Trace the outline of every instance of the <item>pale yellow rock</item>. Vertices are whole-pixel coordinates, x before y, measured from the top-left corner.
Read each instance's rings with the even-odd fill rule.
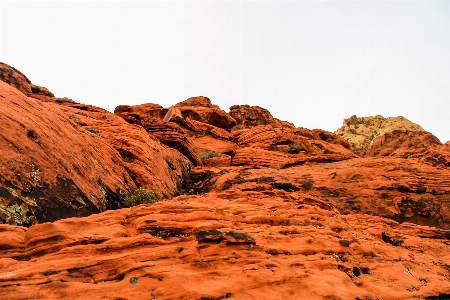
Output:
[[[354,152],[362,155],[364,152],[376,137],[380,136],[388,132],[395,130],[425,131],[420,125],[416,124],[401,116],[386,118],[380,115],[368,117],[357,117],[354,115],[349,118],[344,120],[343,126],[334,132],[335,134],[343,137],[349,142]]]

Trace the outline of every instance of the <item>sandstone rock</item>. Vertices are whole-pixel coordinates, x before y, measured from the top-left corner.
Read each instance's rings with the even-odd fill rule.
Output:
[[[288,122],[279,120],[273,117],[270,112],[266,109],[262,108],[258,106],[240,105],[235,105],[230,107],[230,116],[234,118],[240,127],[245,128],[262,125],[270,125],[273,127],[282,127],[294,129],[295,127],[293,124]]]
[[[192,97],[177,104],[175,105],[178,107],[204,107],[209,108],[218,107],[213,105],[211,101],[208,97],[200,96],[196,97]]]
[[[298,145],[305,154],[313,155],[334,154],[338,154],[350,156],[355,154],[349,148],[348,143],[341,138],[331,133],[322,130],[308,131],[310,135],[306,139],[305,128],[301,132],[287,128],[274,128],[269,125],[260,125],[245,130],[241,130],[234,133],[238,145],[242,147],[248,147],[248,146],[270,150],[289,152],[289,145]]]
[[[354,136],[371,143],[367,151],[372,157],[357,157],[352,150],[355,146],[342,137],[323,130],[300,128],[273,118],[268,111],[258,107],[237,106],[232,109],[240,126],[231,128],[226,124],[231,117],[205,97],[193,97],[168,109],[155,104],[117,107],[115,116],[100,108],[75,102],[67,98],[55,98],[48,90],[34,85],[22,74],[11,67],[1,65],[0,74],[13,88],[0,81],[0,206],[0,217],[28,226],[42,214],[59,213],[48,220],[71,216],[81,216],[109,208],[118,208],[86,217],[77,217],[25,227],[0,224],[0,293],[3,299],[248,299],[446,299],[449,290],[450,202],[450,147],[423,130],[408,130],[414,126],[402,120],[351,118],[346,120],[348,132],[355,131]],[[123,197],[142,185],[167,198],[155,203],[120,209]],[[374,139],[363,135],[364,127],[381,134]],[[44,210],[37,203],[51,203]],[[89,205],[94,211],[81,211]],[[211,119],[217,110],[219,117]]]
[[[258,106],[240,105],[235,105],[230,107],[230,111],[229,113],[236,121],[238,125],[242,125],[246,127],[249,127],[261,125],[268,125],[274,123],[274,119],[270,112],[266,109],[262,108]]]
[[[177,106],[181,111],[184,118],[193,120],[205,123],[220,128],[228,130],[232,128],[236,125],[236,121],[232,117],[222,110],[216,107],[211,108],[200,106]]]
[[[222,154],[218,157],[214,157],[207,159],[203,160],[203,165],[206,167],[227,167],[231,166],[231,161],[232,159],[230,155]]]
[[[201,165],[202,163],[199,154],[199,150],[190,138],[185,130],[177,124],[172,122],[166,122],[161,119],[151,117],[139,114],[118,113],[118,116],[122,117],[130,123],[133,124],[139,123],[147,132],[150,136],[159,141],[163,144],[180,152],[195,165]]]
[[[178,111],[181,115],[183,119],[189,119],[212,125],[219,128],[226,129],[230,129],[236,125],[235,120],[217,106],[212,104],[208,97],[194,97],[186,100],[175,105],[173,111]],[[144,104],[142,105],[134,105],[136,106],[123,105],[116,108],[114,113],[118,114],[122,113],[135,114],[145,118],[150,116],[155,118],[164,119],[170,109],[161,107],[160,105],[154,104]],[[176,121],[180,121],[179,117]]]
[[[239,147],[238,146],[238,145],[232,142],[212,137],[213,136],[207,135],[205,136],[199,137],[197,138],[193,137],[193,140],[199,149],[208,149],[218,153],[226,153],[230,154]]]
[[[361,156],[376,137],[395,130],[420,131],[424,131],[420,125],[411,122],[402,116],[396,117],[385,118],[379,115],[370,117],[362,117],[358,118],[354,115],[349,118],[344,120],[342,127],[335,131],[335,134],[344,138],[349,142],[353,151]]]
[[[1,162],[0,183],[0,222],[27,225],[37,222],[51,221],[71,216],[84,216],[118,206],[122,197],[137,187],[124,167],[120,155],[100,137],[75,124],[54,103],[46,103],[27,97],[18,90],[0,81],[0,96],[2,100],[0,111],[0,158]]]
[[[442,145],[437,137],[436,137],[430,133],[423,131],[415,131],[393,130],[375,138],[365,152],[365,156],[378,156],[401,155],[406,152],[410,152],[420,148],[429,148]]]
[[[59,106],[63,110],[67,117],[86,130],[96,132],[97,135],[103,138],[111,147],[117,151],[121,158],[124,166],[137,186],[149,189],[156,189],[158,194],[161,196],[170,198],[179,194],[182,188],[182,184],[189,176],[189,170],[191,166],[188,159],[177,150],[162,145],[157,136],[151,135],[141,126],[128,124],[120,117],[112,114],[102,109],[90,106],[78,109],[76,105],[71,105],[67,106]],[[130,117],[127,121],[133,118]],[[157,121],[161,122],[158,118]]]
[[[9,85],[14,87],[23,93],[23,94],[28,95],[32,94],[31,85],[31,81],[22,73],[18,70],[4,63],[0,63],[0,80],[8,84]]]
[[[170,197],[178,195],[188,175],[190,165],[185,157],[177,151],[163,146],[155,139],[151,138],[142,127],[128,124],[123,119],[100,108],[75,102],[67,98],[54,98],[42,87],[31,96],[41,95],[40,101],[27,97],[22,93],[1,82],[0,91],[3,101],[1,114],[5,120],[1,131],[4,145],[0,158],[2,171],[0,188],[4,190],[1,195],[1,204],[0,221],[28,225],[34,222],[50,221],[71,216],[84,216],[95,212],[121,207],[123,198],[138,187],[155,189],[160,196]],[[26,89],[26,83],[33,87],[21,73],[14,69],[13,75],[20,79],[15,81],[22,90]]]
[[[280,168],[289,163],[290,159],[288,155],[279,152],[273,151],[268,151],[263,149],[257,148],[248,147],[246,148],[241,148],[235,151],[235,154],[232,160],[232,164],[236,166],[246,166],[254,168],[266,168],[270,167],[275,168]]]
[[[440,151],[446,152],[450,152],[450,141],[447,141],[447,142],[442,145],[443,146],[438,147]]]
[[[184,118],[183,117],[180,110],[177,108],[173,106],[169,108],[166,114],[163,119],[163,121],[168,122],[170,121],[178,123],[183,121]]]
[[[233,136],[232,134],[225,130],[221,128],[201,122],[193,120],[192,120],[188,118],[180,122],[182,126],[196,133],[193,135],[197,137],[200,136],[198,135],[203,136],[210,135],[218,139],[227,140],[232,140]]]
[[[163,119],[164,117],[167,113],[168,109],[163,108],[161,105],[157,104],[147,103],[148,104],[134,105],[133,106],[127,105],[121,105],[115,108],[114,112],[115,114],[126,113],[145,116],[148,117],[148,116],[156,118]]]
[[[388,299],[431,298],[445,295],[450,288],[448,262],[449,258],[447,233],[432,228],[408,223],[400,224],[390,220],[368,215],[341,215],[313,204],[304,204],[292,198],[272,196],[262,193],[235,190],[199,196],[181,196],[169,201],[106,212],[88,217],[68,219],[19,229],[15,226],[1,225],[0,236],[10,233],[17,238],[2,242],[7,251],[0,251],[0,287],[3,299],[103,299],[107,298],[138,299],[154,298],[169,299],[245,299],[249,298],[260,299]],[[403,240],[402,245],[394,246],[383,241],[382,232],[393,240]]]
[[[340,212],[346,214],[364,213],[390,218],[399,222],[408,222],[450,230],[450,203],[446,200],[450,194],[450,171],[444,163],[433,164],[426,160],[427,156],[419,158],[400,158],[396,157],[376,158],[355,158],[328,156],[308,156],[300,156],[295,160],[290,160],[284,155],[265,154],[263,149],[242,148],[237,150],[233,160],[233,165],[239,165],[244,167],[220,168],[214,171],[207,169],[202,172],[198,170],[194,173],[193,180],[194,190],[203,193],[239,189],[249,191],[268,191],[281,190],[293,195],[297,193],[302,193],[331,205]],[[272,167],[269,173],[266,167]]]

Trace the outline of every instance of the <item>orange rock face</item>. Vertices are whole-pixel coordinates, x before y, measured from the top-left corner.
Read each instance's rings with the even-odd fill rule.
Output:
[[[295,128],[292,124],[275,119],[267,110],[254,106],[232,106],[227,114],[205,97],[192,97],[167,109],[155,104],[117,107],[114,114],[93,106],[77,103],[67,98],[55,98],[47,89],[35,86],[23,74],[3,63],[0,70],[0,224],[0,230],[0,299],[7,299],[384,299],[448,299],[450,295],[450,146],[404,118],[349,118],[337,134],[318,129]],[[152,189],[162,200],[124,209],[124,198],[140,187]]]
[[[0,95],[2,103],[0,110],[0,163],[0,221],[6,223],[26,225],[75,216],[84,216],[94,213],[123,206],[123,198],[139,187],[157,190],[158,195],[168,197],[178,195],[188,174],[191,165],[184,155],[179,152],[164,146],[157,140],[149,135],[141,126],[130,125],[121,118],[99,108],[76,103],[69,99],[47,98],[45,102],[27,96],[21,92],[27,81],[9,79],[14,87],[0,80]],[[0,70],[3,77],[8,77],[10,71]],[[21,84],[21,90],[15,88],[17,82]]]
[[[342,215],[337,211],[307,197],[286,192],[243,192],[229,191],[198,196],[181,196],[168,201],[102,213],[85,218],[71,219],[36,225],[28,229],[6,225],[0,227],[1,244],[0,261],[0,287],[3,299],[148,299],[357,299],[430,299],[447,294],[450,289],[448,262],[450,258],[444,231],[408,223],[401,224],[378,217],[361,214]]]
[[[365,156],[390,156],[401,155],[406,152],[411,152],[421,148],[431,148],[442,145],[438,138],[430,133],[423,131],[414,131],[394,130],[375,138],[366,151]]]
[[[246,127],[251,127],[261,125],[267,125],[271,124],[277,127],[285,127],[293,129],[296,127],[293,124],[285,121],[281,121],[273,117],[270,112],[266,109],[262,108],[258,106],[240,105],[235,105],[230,108],[230,116],[234,118],[239,126]]]

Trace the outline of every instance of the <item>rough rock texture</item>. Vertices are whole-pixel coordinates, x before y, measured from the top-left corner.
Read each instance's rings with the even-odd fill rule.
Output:
[[[130,193],[136,186],[123,165],[119,154],[100,137],[76,125],[53,103],[42,102],[26,96],[18,90],[0,81],[0,97],[1,101],[0,112],[0,222],[28,225],[35,222],[51,221],[70,216],[84,216],[114,207],[114,201],[119,201],[121,194]]]
[[[283,192],[251,192],[228,191],[199,196],[181,196],[168,201],[102,213],[85,218],[63,220],[34,226],[29,229],[0,224],[1,247],[0,258],[0,288],[3,299],[269,299],[443,299],[450,289],[449,270],[448,232],[434,228],[407,223],[402,224],[382,218],[360,214],[341,215],[336,210],[303,196]]]
[[[261,125],[267,125],[271,124],[277,127],[285,127],[293,129],[296,127],[293,124],[285,121],[281,121],[273,117],[270,112],[266,109],[262,108],[258,106],[240,105],[235,105],[230,107],[229,115],[236,120],[236,124],[242,127],[251,127]]]
[[[259,163],[256,167],[244,159],[249,156],[261,157],[260,150],[256,151],[250,148],[239,151],[255,151],[254,154],[237,154],[233,159],[233,165],[244,164],[245,168],[240,167],[222,168],[214,170],[196,168],[193,172],[193,184],[195,192],[223,191],[233,189],[260,191],[282,190],[292,193],[304,193],[338,209],[342,214],[361,213],[377,215],[401,222],[410,222],[418,224],[437,227],[450,230],[450,169],[444,164],[434,164],[423,158],[370,158],[348,159],[332,156],[313,156],[301,158],[289,165],[285,156],[275,157],[270,161],[259,159]],[[271,169],[269,173],[264,167],[276,166],[284,169]]]
[[[29,225],[35,222],[51,221],[72,216],[84,216],[105,210],[121,207],[125,197],[139,187],[155,189],[159,196],[171,197],[179,194],[188,175],[191,165],[184,155],[177,151],[163,146],[159,141],[152,137],[140,126],[127,124],[123,119],[97,107],[76,103],[70,99],[46,96],[39,101],[34,97],[28,97],[20,91],[26,91],[27,86],[33,86],[25,76],[15,69],[0,68],[0,75],[9,80],[9,85],[0,81],[0,145],[0,222]],[[13,70],[11,79],[9,70]]]
[[[322,130],[311,131],[306,129],[303,129],[299,131],[288,128],[274,128],[269,125],[262,125],[258,126],[255,126],[249,129],[241,130],[235,132],[235,138],[239,146],[244,147],[248,147],[249,146],[268,150],[289,152],[289,145],[297,144],[301,147],[301,151],[309,155],[332,154],[339,154],[353,156],[354,154],[350,149],[349,145],[344,139],[333,134]],[[305,137],[307,131],[309,135]]]
[[[135,113],[116,113],[116,115],[122,118],[131,124],[137,124],[143,127],[147,132],[151,136],[158,140],[163,144],[180,152],[195,165],[200,165],[202,164],[198,148],[189,137],[186,131],[176,123],[172,122],[167,122],[160,119],[149,116]]]
[[[146,104],[136,105],[132,106],[128,105],[121,105],[115,108],[114,114],[127,113],[141,115],[149,116],[162,119],[166,114],[168,110],[168,109],[163,108],[161,105],[157,104],[148,103]]]
[[[236,125],[236,121],[228,114],[217,106],[212,104],[209,98],[200,96],[202,97],[193,97],[179,103],[175,106],[181,113],[184,119],[186,118],[215,126],[224,129],[231,129]],[[118,106],[115,110],[116,114],[125,113],[134,114],[147,117],[148,116],[163,119],[166,115],[169,109],[161,107],[160,105],[154,104],[145,104],[133,106],[126,105]]]
[[[53,98],[55,96],[47,88],[38,86],[31,83],[31,81],[22,73],[18,70],[4,63],[0,62],[0,80],[14,87],[20,91],[27,96],[35,98],[44,100],[49,97]]]
[[[375,138],[367,149],[365,155],[368,156],[390,156],[400,155],[422,148],[431,148],[442,145],[438,138],[428,132],[422,131],[393,130]]]
[[[220,128],[225,129],[229,129],[233,128],[236,124],[236,120],[224,111],[220,109],[217,105],[212,105],[210,99],[206,97],[194,97],[186,100],[177,104],[176,107],[179,108],[183,116],[192,120],[199,121]]]
[[[290,124],[273,118],[268,111],[258,107],[236,106],[227,114],[205,97],[193,97],[169,108],[153,104],[117,107],[114,115],[100,108],[78,103],[68,98],[56,98],[46,89],[36,89],[24,75],[9,66],[1,65],[0,100],[0,205],[0,218],[22,225],[72,216],[77,217],[25,227],[0,224],[0,299],[199,299],[450,299],[450,147],[448,142],[442,145],[434,136],[401,119],[349,118],[346,131],[354,135],[341,136],[319,129],[296,128]],[[167,198],[156,203],[121,209],[123,197],[142,185]],[[79,217],[108,208],[118,208],[86,217]],[[373,136],[366,136],[366,129],[372,130]],[[352,149],[363,155],[372,157],[358,157]]]
[[[402,116],[396,117],[385,118],[379,115],[370,117],[357,117],[354,115],[349,118],[344,120],[342,127],[335,131],[335,134],[344,138],[349,142],[353,151],[360,155],[364,155],[366,150],[375,138],[386,133],[396,130],[419,131],[425,131],[420,125],[411,122]]]
[[[126,122],[120,117],[103,110],[96,107],[79,104],[72,105],[68,104],[59,107],[66,115],[70,119],[79,126],[103,138],[111,147],[117,151],[121,158],[123,164],[136,186],[151,189],[156,189],[159,195],[170,198],[179,194],[182,188],[182,184],[188,176],[191,165],[188,159],[183,153],[169,147],[164,146],[163,140],[159,140],[157,136],[149,134],[143,127],[135,124],[131,125]]]

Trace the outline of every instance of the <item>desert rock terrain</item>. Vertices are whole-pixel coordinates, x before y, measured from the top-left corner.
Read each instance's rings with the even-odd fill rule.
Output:
[[[450,146],[403,117],[349,117],[335,133],[319,129],[298,128],[288,122],[274,118],[266,109],[257,106],[235,105],[227,113],[205,96],[192,97],[165,108],[155,103],[118,106],[114,113],[67,98],[58,98],[46,88],[34,85],[23,73],[4,63],[0,65],[0,299],[190,299],[450,299]],[[130,206],[128,200],[141,190],[149,190],[155,203]]]

